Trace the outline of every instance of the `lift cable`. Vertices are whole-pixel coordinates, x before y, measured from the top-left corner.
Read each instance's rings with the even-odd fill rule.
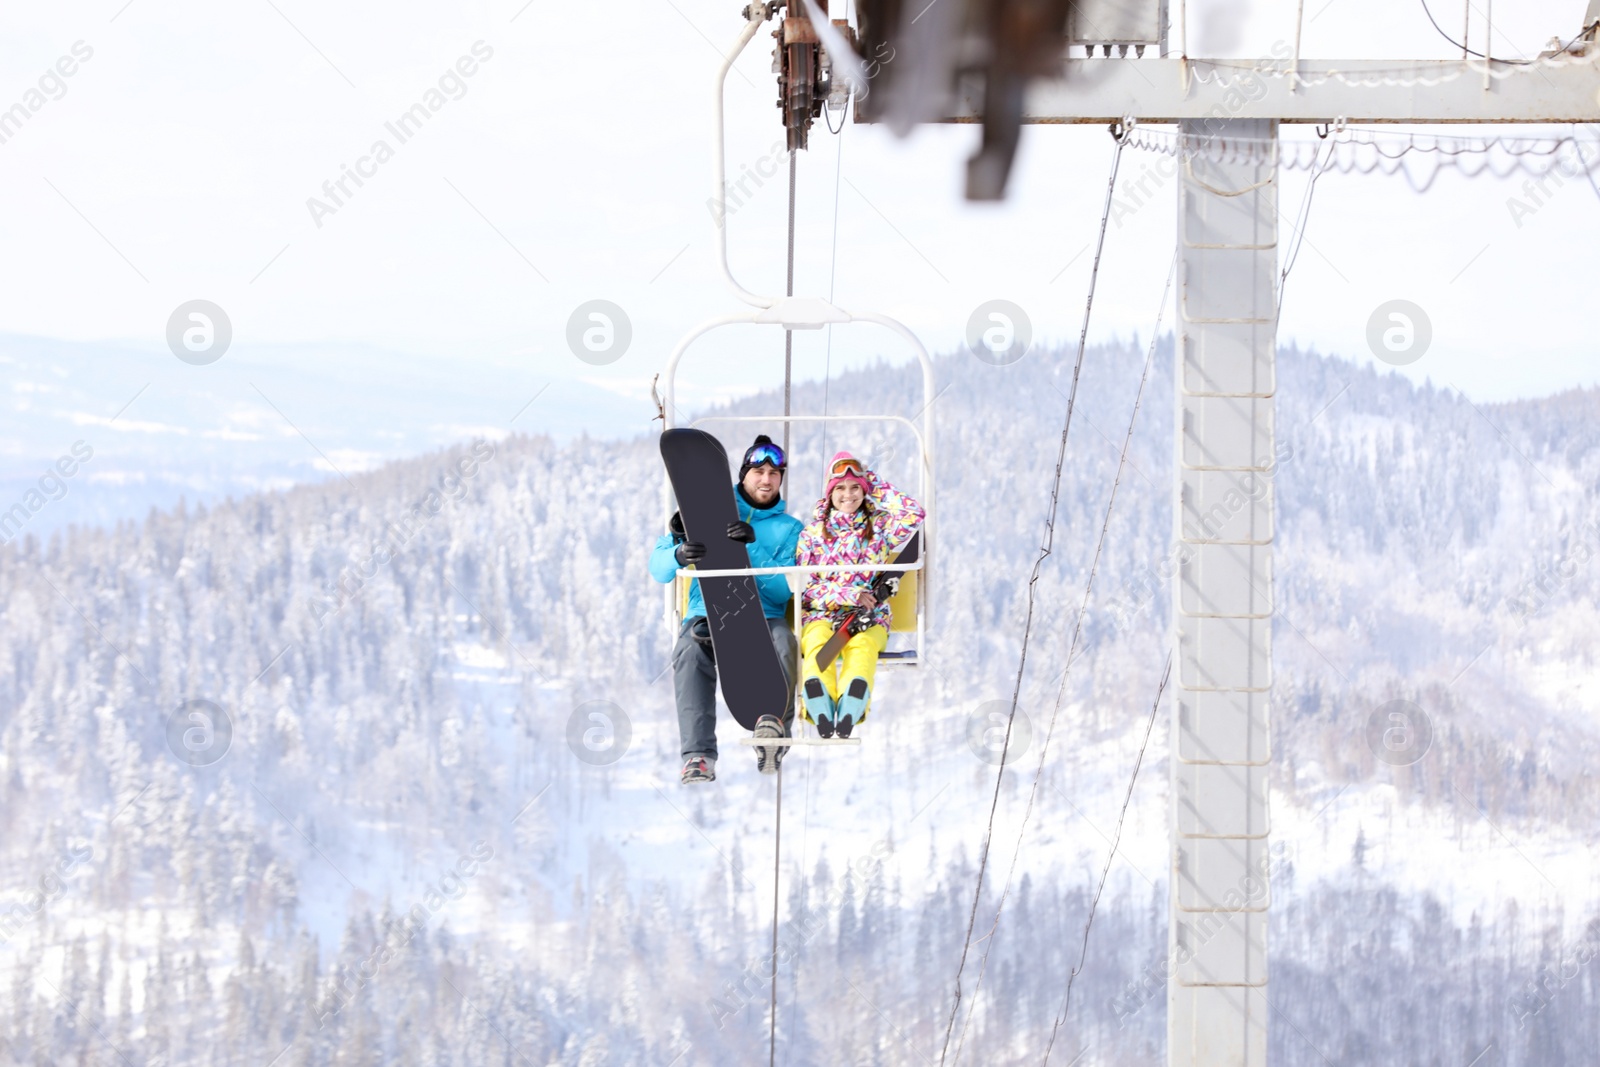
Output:
[[[1067,680],[1077,657],[1083,626],[1119,489],[1127,464],[1127,457],[1173,284],[1178,260],[1175,250],[1154,324],[1138,388],[1120,452],[1118,464],[1070,643],[1058,691],[1017,836],[1017,842],[995,913],[994,921],[986,938],[977,981],[952,1064],[959,1063],[967,1029],[976,1010],[989,957],[1013,881],[1056,725],[1065,694]]]
[[[1020,658],[981,853],[976,886],[956,976],[956,988],[940,1058],[941,1067],[945,1064],[962,996],[961,977],[970,948],[993,836],[994,823],[1026,664],[1034,617],[1037,585],[1043,565],[1052,553],[1066,449],[1086,347],[1086,340],[1119,167],[1129,128],[1124,122],[1112,125],[1112,135],[1116,141],[1089,284],[1085,310],[1053,481],[1044,538],[1027,583],[1027,604]]]
[[[842,122],[838,136],[838,144],[836,156],[836,175],[830,268],[829,304],[834,302],[835,292],[840,191],[840,181],[842,174],[843,129],[847,123]],[[823,407],[823,414],[828,415],[829,390],[831,379],[831,346],[833,325],[829,324],[827,331]],[[828,456],[828,422],[822,424],[823,436],[822,456]],[[846,101],[846,116],[853,103],[853,95]]]
[[[802,854],[800,869],[803,881],[807,860],[807,846],[809,823],[809,814],[812,791],[812,781],[814,774],[814,757],[808,753],[806,764],[806,786],[803,804],[802,839]],[[791,1014],[797,1009],[798,997],[798,960],[794,978],[794,992],[791,1001]],[[789,1064],[793,1048],[793,1036],[786,1043],[785,1064]],[[775,914],[777,893],[775,889]],[[769,1067],[773,1066],[769,1059]]]
[[[1330,142],[1328,153],[1312,171],[1295,223],[1294,233],[1278,281],[1274,322],[1274,336],[1281,320],[1287,281],[1298,259],[1305,241],[1314,195],[1318,180],[1327,171],[1336,147]]]
[[[1147,749],[1160,704],[1170,678],[1171,656],[1169,652],[1161,682],[1152,707],[1144,738],[1140,748],[1111,841],[1111,846],[1085,923],[1078,964],[1070,971],[1061,1009],[1054,1021],[1041,1066],[1047,1067],[1055,1039],[1069,1012],[1072,991],[1076,979],[1085,967],[1090,933],[1111,865],[1118,849],[1132,795]],[[1276,314],[1280,317],[1287,280],[1298,258],[1308,223],[1317,179],[1326,171],[1325,160],[1312,174],[1296,222],[1296,230],[1290,253],[1280,275]]]
[[[1303,246],[1316,184],[1326,171],[1335,151],[1335,145],[1329,145],[1327,155],[1313,168],[1302,203],[1294,224],[1295,228],[1290,247],[1280,274],[1277,305],[1278,309],[1277,319],[1281,319],[1283,295],[1287,280],[1298,259]]]
[[[795,251],[795,223],[797,150],[791,149],[789,155],[788,211],[787,230],[787,270],[786,297],[794,297]],[[792,379],[792,352],[793,330],[785,326],[784,399],[784,415],[786,420],[791,415]],[[783,452],[788,455],[790,444],[790,423],[785,421],[783,431]]]
[[[777,766],[775,817],[774,866],[774,896],[771,946],[771,980],[769,1046],[769,1067],[775,1067],[777,994],[778,928],[780,880],[782,777],[782,762]]]
[[[778,960],[778,933],[780,909],[782,766],[781,760],[777,766],[774,849],[774,886],[771,943],[769,1049],[769,1067],[776,1066],[776,1035]],[[796,176],[797,150],[791,149],[789,153],[787,272],[786,295],[792,297],[794,292]],[[793,331],[785,327],[784,413],[783,446],[786,463],[790,445],[790,423],[786,420],[791,414],[792,380],[792,347]]]
[[[1485,54],[1472,49],[1465,43],[1454,39],[1438,22],[1433,15],[1426,0],[1420,0],[1422,8],[1428,20],[1440,36],[1453,46],[1462,50],[1464,56],[1470,56],[1482,59],[1488,58]]]
[[[1429,21],[1442,38],[1455,47],[1462,49],[1463,54],[1482,59],[1488,62],[1519,66],[1532,66],[1537,64],[1540,60],[1512,60],[1498,59],[1484,53],[1472,49],[1464,42],[1456,41],[1437,21],[1431,11],[1426,0],[1420,0],[1423,10]],[[1559,37],[1553,38],[1560,46],[1552,51],[1559,53],[1565,53],[1582,37],[1584,30],[1562,45]],[[1492,48],[1492,42],[1485,42],[1485,48]]]
[[[847,123],[842,122],[839,130],[829,130],[838,137],[835,196],[832,231],[832,250],[830,266],[829,304],[833,303],[835,294],[840,178],[842,171],[843,128]],[[806,791],[803,809],[801,871],[803,876],[806,866],[810,803],[814,762],[808,753],[806,777]],[[829,324],[827,331],[823,407],[823,414],[828,415],[828,397],[831,374],[831,346],[833,326]],[[827,456],[827,425],[824,421],[822,455]],[[791,1010],[798,1001],[798,984],[797,980]],[[792,1050],[792,1044],[786,1044],[786,1065]],[[775,887],[775,917],[777,910],[777,891]],[[846,116],[851,102],[852,98],[846,103]]]
[[[1042,1063],[1047,1067],[1057,1032],[1066,1019],[1075,980],[1085,967],[1089,936],[1109,870],[1118,848],[1132,794],[1147,749],[1157,712],[1170,677],[1171,657],[1170,651],[1147,726],[1145,736],[1137,757],[1111,843],[1111,847],[1085,923],[1079,962],[1070,973],[1061,1009],[1055,1020]],[[1277,317],[1281,317],[1283,295],[1287,280],[1298,258],[1308,224],[1317,179],[1325,172],[1331,149],[1329,155],[1314,169],[1296,220],[1296,229],[1290,253],[1280,275],[1277,299]]]
[[[1169,651],[1164,671],[1147,723],[1146,731],[1128,785],[1111,844],[1084,928],[1079,961],[1070,973],[1061,1010],[1054,1022],[1041,1067],[1047,1067],[1056,1034],[1067,1016],[1074,981],[1084,968],[1090,932],[1111,865],[1116,855],[1130,802],[1161,702],[1170,677],[1172,655]]]
[[[1582,169],[1597,197],[1600,197],[1600,183],[1597,183],[1593,172],[1586,162]],[[1577,126],[1574,122],[1571,126],[1573,132],[1571,140],[1577,151],[1581,162],[1583,159],[1583,144],[1577,140]]]

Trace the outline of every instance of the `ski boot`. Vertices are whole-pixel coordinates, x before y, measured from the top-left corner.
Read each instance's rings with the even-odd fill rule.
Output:
[[[766,746],[756,745],[755,749],[757,758],[758,773],[772,775],[777,773],[788,746]],[[753,732],[755,739],[788,737],[788,733],[781,719],[773,715],[763,715],[758,720]]]
[[[867,709],[870,693],[868,683],[863,678],[854,678],[849,681],[845,695],[840,698],[835,728],[840,738],[849,738],[855,722],[864,717]]]
[[[834,702],[827,692],[821,679],[814,677],[806,679],[804,686],[804,693],[806,709],[816,725],[819,736],[824,739],[830,739],[834,734],[834,718],[836,711]]]
[[[692,755],[686,758],[680,777],[680,784],[686,785],[707,783],[715,781],[715,758],[701,755]]]

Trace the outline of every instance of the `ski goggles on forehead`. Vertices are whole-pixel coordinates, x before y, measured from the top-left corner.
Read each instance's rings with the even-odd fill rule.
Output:
[[[765,465],[770,465],[779,471],[786,470],[786,457],[782,448],[777,445],[768,443],[753,447],[747,454],[745,460],[747,466],[754,467]]]
[[[863,467],[857,459],[851,457],[837,460],[832,465],[830,469],[830,477],[837,477],[847,474],[862,475]]]

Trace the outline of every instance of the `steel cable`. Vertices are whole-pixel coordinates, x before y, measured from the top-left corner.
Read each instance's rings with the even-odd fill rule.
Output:
[[[789,163],[787,267],[786,297],[794,296],[796,174],[797,150],[790,149]],[[791,414],[792,374],[792,349],[793,331],[785,326],[784,383],[784,407],[783,450],[787,457],[790,445],[790,423],[786,420]]]
[[[780,897],[782,761],[777,766],[775,818],[774,873],[774,897],[771,948],[771,985],[769,1041],[769,1067],[775,1067],[777,994],[778,934],[778,924]]]
[[[981,897],[993,833],[994,824],[1031,638],[1037,587],[1043,565],[1052,553],[1066,451],[1084,357],[1094,298],[1122,154],[1130,130],[1119,125],[1112,128],[1116,142],[1092,267],[1078,348],[1059,447],[1046,522],[1046,532],[1027,584],[1027,603],[1021,652],[980,858],[978,876],[956,977],[956,989],[940,1058],[941,1067],[945,1064],[962,998],[961,977],[971,946],[976,916]]]
[[[1012,859],[980,964],[979,975],[953,1063],[958,1063],[967,1028],[976,1010],[989,955],[992,949],[1020,855],[1065,691],[1066,682],[1077,653],[1083,622],[1106,540],[1139,411],[1179,260],[1175,251],[1158,310],[1140,381],[1119,457],[1119,461],[1068,650],[1066,664],[1031,786]]]
[[[833,216],[830,270],[829,303],[833,304],[835,293],[840,181],[842,174],[843,128],[848,123],[841,123],[837,141],[835,200]],[[803,808],[801,873],[804,877],[807,853],[806,844],[808,833],[812,778],[814,769],[812,756],[807,755],[806,796]],[[825,359],[823,414],[828,414],[829,384],[831,380],[831,344],[833,327],[831,323],[827,328],[827,345]],[[827,444],[827,422],[822,425],[823,433],[823,456],[828,455]],[[798,981],[796,975],[796,986],[791,1011],[798,1000]],[[786,1046],[786,1065],[792,1048],[792,1043]],[[853,101],[853,94],[846,104],[847,112]]]
[[[777,949],[780,908],[782,760],[777,763],[774,857],[774,895],[773,900],[769,1043],[769,1067],[776,1067],[776,1018],[778,1006],[777,987],[778,957]],[[786,295],[792,297],[794,292],[796,175],[797,151],[791,150],[789,154],[787,270]],[[792,365],[792,330],[785,328],[784,416],[783,449],[787,463],[790,443],[789,423],[786,418],[791,415]]]
[[[1105,865],[1085,923],[1078,965],[1070,972],[1062,1007],[1054,1023],[1043,1061],[1043,1067],[1047,1067],[1057,1031],[1066,1018],[1075,979],[1082,971],[1086,958],[1090,932],[1109,871],[1117,851],[1128,808],[1166,686],[1170,677],[1171,655],[1169,651],[1167,662],[1149,718],[1145,735],[1129,783]]]

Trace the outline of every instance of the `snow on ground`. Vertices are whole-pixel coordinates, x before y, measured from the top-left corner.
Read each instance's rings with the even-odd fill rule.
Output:
[[[1293,859],[1293,884],[1277,886],[1279,897],[1309,893],[1318,883],[1388,885],[1405,895],[1432,893],[1444,902],[1457,925],[1493,916],[1514,899],[1534,924],[1558,923],[1575,932],[1600,899],[1600,874],[1580,833],[1545,825],[1534,835],[1515,825],[1443,806],[1403,801],[1386,765],[1370,780],[1340,787],[1320,785],[1321,769],[1308,765],[1300,793],[1271,792],[1273,854]],[[878,707],[859,731],[861,747],[797,747],[784,767],[783,879],[807,877],[824,856],[837,878],[846,866],[877,855],[884,857],[884,876],[908,886],[941,873],[928,862],[935,852],[943,860],[962,846],[975,864],[993,796],[995,767],[976,756],[965,739],[977,702],[935,708],[914,705],[917,682],[907,671],[883,674]],[[580,818],[562,822],[555,866],[538,872],[545,884],[559,887],[587,877],[595,849],[620,855],[638,886],[657,881],[691,894],[715,869],[738,881],[759,914],[771,914],[774,780],[756,774],[753,751],[737,742],[743,731],[720,711],[718,781],[709,787],[683,788],[677,782],[679,736],[667,678],[650,706],[633,714],[630,750],[611,767],[583,767],[588,790]],[[1100,877],[1145,726],[1138,715],[1118,734],[1082,743],[1084,708],[1064,707],[1019,856],[1016,846],[1046,724],[1036,720],[1029,746],[1009,761],[996,815],[988,880],[996,890],[1012,876],[1066,888],[1092,886]],[[1167,884],[1168,820],[1167,708],[1164,704],[1145,757],[1108,879],[1107,893],[1145,897]],[[457,662],[473,661],[478,694],[515,700],[514,675],[503,654],[480,648]],[[1359,873],[1352,858],[1359,836],[1365,848]],[[471,919],[452,911],[452,928],[467,929]],[[930,747],[929,734],[949,742]]]

